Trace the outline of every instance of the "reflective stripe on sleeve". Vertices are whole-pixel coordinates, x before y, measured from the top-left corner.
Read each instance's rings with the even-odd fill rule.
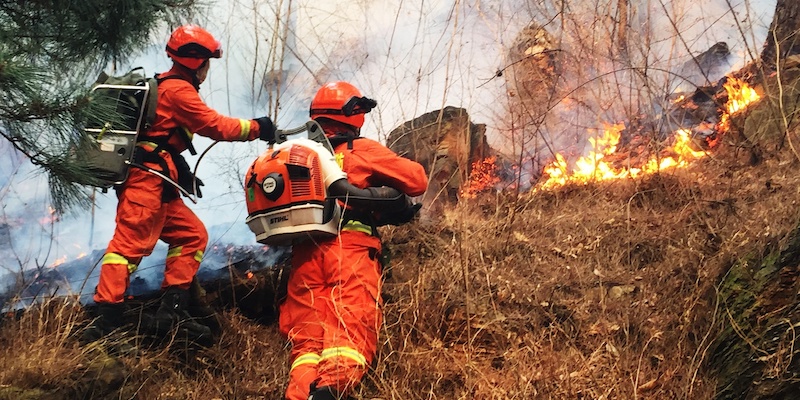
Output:
[[[373,232],[371,226],[365,224],[359,221],[353,220],[348,220],[341,229],[344,231],[355,231],[364,233],[372,236]]]
[[[202,262],[204,255],[204,251],[200,250],[197,250],[195,253],[194,259],[198,262]]]
[[[240,139],[243,140],[247,140],[249,137],[251,129],[251,121],[249,120],[241,119],[239,120],[240,124]]]

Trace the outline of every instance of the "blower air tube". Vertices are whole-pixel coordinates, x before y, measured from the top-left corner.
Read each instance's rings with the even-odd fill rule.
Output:
[[[336,198],[355,208],[367,211],[376,211],[391,212],[403,210],[409,206],[409,198],[403,193],[393,188],[385,186],[375,187],[369,187],[365,189],[361,189],[354,186],[345,179],[339,179],[328,185],[328,193],[329,197]]]

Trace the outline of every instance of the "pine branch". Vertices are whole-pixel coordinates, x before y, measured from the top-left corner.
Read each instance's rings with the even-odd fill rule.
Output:
[[[86,159],[80,153],[87,138],[83,128],[85,122],[98,118],[106,120],[117,118],[116,109],[97,99],[90,100],[88,82],[111,61],[124,62],[150,43],[149,35],[191,16],[200,5],[198,0],[119,0],[112,2],[101,0],[5,0],[0,3],[0,135],[48,175],[53,206],[59,214],[73,207],[82,207],[90,204],[88,190],[81,184],[91,180]]]

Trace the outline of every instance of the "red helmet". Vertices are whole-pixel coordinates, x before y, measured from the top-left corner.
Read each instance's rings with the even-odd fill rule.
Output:
[[[364,123],[364,114],[370,112],[377,104],[374,100],[361,96],[360,91],[356,87],[349,83],[340,81],[325,84],[317,93],[311,103],[310,110],[310,118],[315,119],[318,117],[324,117],[350,125],[357,128],[361,128]]]
[[[202,66],[204,62],[210,58],[220,58],[222,53],[221,44],[207,31],[199,26],[190,24],[178,27],[171,35],[166,46],[166,52],[174,61],[192,70],[196,70]]]

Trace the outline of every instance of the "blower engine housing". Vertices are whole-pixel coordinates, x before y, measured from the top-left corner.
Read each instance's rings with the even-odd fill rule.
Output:
[[[327,189],[329,183],[347,176],[339,167],[331,153],[320,143],[307,139],[294,139],[270,147],[253,162],[245,176],[246,203],[248,211],[247,224],[259,243],[271,245],[289,245],[294,241],[316,236],[331,236],[337,234],[342,211],[336,199],[328,198]]]

